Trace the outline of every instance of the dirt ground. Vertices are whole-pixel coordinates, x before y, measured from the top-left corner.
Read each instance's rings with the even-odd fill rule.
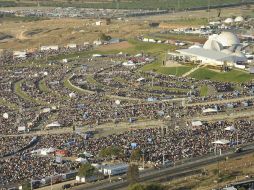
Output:
[[[66,45],[70,43],[82,44],[87,41],[91,42],[98,39],[101,33],[104,33],[116,38],[132,38],[140,35],[144,35],[157,32],[161,30],[160,28],[153,28],[149,27],[149,23],[157,21],[167,25],[167,27],[172,28],[187,27],[191,25],[200,26],[203,21],[200,22],[200,18],[208,18],[208,12],[204,10],[202,11],[195,11],[174,13],[142,17],[129,18],[125,20],[112,20],[111,25],[106,25],[104,19],[102,26],[96,26],[95,22],[99,20],[91,19],[83,19],[67,18],[44,20],[29,22],[7,21],[1,20],[0,26],[2,35],[8,35],[13,37],[0,42],[0,49],[6,49],[21,50],[37,48],[43,45]],[[221,17],[225,17],[252,14],[253,6],[249,9],[241,9],[241,7],[235,8],[230,8],[222,9],[221,13]],[[210,11],[210,17],[213,18],[217,17],[217,10],[215,9]],[[116,49],[130,48],[128,44],[123,44]],[[114,45],[106,47],[110,49],[115,49]],[[194,19],[190,22],[185,18]]]
[[[7,35],[15,37],[4,42],[0,43],[0,49],[8,49],[21,50],[33,48],[37,48],[43,45],[66,45],[69,43],[83,44],[85,42],[92,42],[98,39],[101,33],[104,33],[113,37],[126,38],[132,37],[149,32],[149,27],[147,23],[134,21],[114,21],[109,25],[95,26],[96,20],[84,19],[53,19],[49,20],[43,20],[31,22],[14,22],[10,21],[1,23],[1,32]],[[122,47],[126,46],[126,44],[123,44]]]

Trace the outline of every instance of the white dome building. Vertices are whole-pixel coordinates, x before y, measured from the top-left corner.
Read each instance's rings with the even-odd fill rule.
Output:
[[[231,18],[228,18],[224,20],[224,23],[229,24],[233,23],[235,21]]]
[[[217,51],[221,51],[223,47],[218,42],[214,40],[208,39],[205,43],[203,47],[204,49]]]
[[[240,42],[238,38],[234,33],[230,32],[223,32],[217,37],[216,41],[222,45],[224,47],[231,47],[231,46],[239,44]]]
[[[234,21],[237,22],[243,22],[244,20],[245,19],[241,16],[237,16],[239,17],[236,17]]]

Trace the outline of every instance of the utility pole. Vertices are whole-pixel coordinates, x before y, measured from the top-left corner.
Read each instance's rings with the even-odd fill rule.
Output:
[[[144,171],[144,166],[145,168],[144,164],[145,166],[144,156],[145,152],[143,150],[143,167],[142,165]]]
[[[208,0],[208,23],[210,20],[210,0]]]
[[[163,150],[163,167],[165,164],[165,152]]]

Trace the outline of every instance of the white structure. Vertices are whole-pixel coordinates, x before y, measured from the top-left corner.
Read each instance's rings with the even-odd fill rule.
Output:
[[[67,48],[68,48],[72,49],[77,47],[77,44],[67,44]]]
[[[42,51],[57,50],[59,49],[58,45],[53,45],[49,46],[41,46],[40,49]]]
[[[222,140],[218,140],[211,143],[214,144],[218,144],[225,145],[230,143],[230,141],[225,139],[220,139]]]
[[[93,44],[98,46],[103,44],[102,41],[96,40],[93,42]]]
[[[210,36],[209,37],[209,38],[202,47],[198,47],[192,46],[190,48],[177,50],[180,53],[179,56],[183,56],[194,62],[202,64],[206,64],[218,66],[221,66],[225,64],[228,66],[243,69],[245,69],[245,63],[247,63],[247,59],[245,55],[240,51],[242,47],[242,46],[239,39],[234,33],[226,31],[225,31],[220,34],[214,34]]]
[[[234,33],[230,32],[222,32],[216,39],[216,41],[222,45],[224,47],[229,47],[233,45],[239,45],[240,43],[240,42],[238,38]]]
[[[128,171],[128,166],[129,168],[128,164],[116,164],[118,165],[113,165],[105,166],[102,171],[103,171],[103,174],[106,175],[117,175],[125,173]]]
[[[244,20],[245,19],[241,16],[237,16],[234,20],[236,22],[243,22]]]
[[[46,128],[54,128],[61,127],[61,124],[57,121],[51,123],[47,125],[46,124]]]
[[[102,21],[96,21],[95,24],[97,26],[101,26],[102,25]]]
[[[27,56],[25,51],[14,51],[13,53],[13,57],[18,58],[26,58],[26,56]]]
[[[230,18],[228,18],[224,20],[224,23],[229,24],[233,23],[234,21],[234,19]]]

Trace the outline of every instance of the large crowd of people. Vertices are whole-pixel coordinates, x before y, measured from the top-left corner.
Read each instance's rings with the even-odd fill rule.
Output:
[[[46,127],[53,123],[58,127],[96,126],[101,124],[137,120],[166,120],[170,118],[174,120],[190,120],[194,117],[202,115],[212,114],[216,115],[222,112],[245,110],[250,110],[253,106],[254,99],[240,100],[233,98],[250,97],[254,91],[252,83],[239,84],[237,92],[234,83],[217,82],[157,74],[151,71],[140,71],[138,65],[134,67],[127,67],[121,64],[125,60],[145,64],[152,60],[149,56],[141,57],[136,57],[128,55],[113,55],[101,57],[84,58],[67,63],[46,60],[44,64],[38,63],[24,66],[18,64],[25,62],[5,53],[1,58],[0,81],[0,128],[1,132],[0,141],[0,185],[5,186],[12,184],[18,184],[27,179],[35,178],[40,179],[55,173],[62,173],[77,169],[79,165],[71,160],[54,166],[54,155],[48,156],[35,155],[30,152],[43,148],[67,149],[72,157],[76,157],[81,153],[85,151],[95,155],[89,161],[93,163],[102,162],[103,158],[97,157],[101,149],[111,146],[118,146],[124,150],[124,154],[119,160],[128,161],[134,148],[140,148],[145,153],[145,162],[161,163],[163,155],[167,160],[174,162],[181,159],[206,155],[214,151],[213,141],[223,138],[229,140],[230,144],[217,146],[224,151],[234,145],[237,133],[240,144],[253,142],[253,120],[237,120],[233,122],[224,121],[204,124],[198,128],[194,128],[189,124],[177,130],[170,127],[164,135],[160,127],[156,128],[133,130],[116,135],[111,135],[101,138],[86,139],[83,135],[74,133],[38,135],[38,141],[29,147],[34,136],[24,136],[23,133],[29,133],[39,130],[51,129]],[[200,86],[210,86],[217,90],[215,95],[200,97]],[[171,102],[171,98],[186,98],[187,106],[182,102]],[[31,55],[29,59],[33,60],[46,55],[38,51],[35,55]],[[49,51],[48,55],[53,55],[65,53],[66,49],[59,52]],[[232,131],[225,131],[226,126],[234,126],[236,130]],[[203,112],[209,108],[216,109],[211,113]],[[131,147],[133,142],[137,147]],[[227,100],[226,103],[220,100]],[[204,104],[194,104],[200,102]]]

